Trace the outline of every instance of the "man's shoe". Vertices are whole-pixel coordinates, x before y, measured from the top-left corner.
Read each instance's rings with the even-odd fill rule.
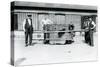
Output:
[[[26,43],[25,47],[29,46],[27,45]]]
[[[30,44],[29,44],[30,46],[32,45]]]

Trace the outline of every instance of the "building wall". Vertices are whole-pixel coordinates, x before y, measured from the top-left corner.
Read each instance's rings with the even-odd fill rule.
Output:
[[[66,15],[66,24],[70,24],[70,23],[74,24],[75,28],[75,30],[80,30],[81,28],[81,16],[79,15]]]
[[[17,13],[18,17],[18,30],[23,30],[23,25],[22,27],[24,19],[26,18],[27,14],[31,14],[32,16],[32,21],[34,29],[35,30],[42,30],[41,20],[45,17],[47,17],[52,21],[53,21],[54,24],[68,24],[73,23],[75,27],[75,30],[80,30],[81,28],[81,16],[79,15],[62,15],[48,14],[44,14],[30,13]]]

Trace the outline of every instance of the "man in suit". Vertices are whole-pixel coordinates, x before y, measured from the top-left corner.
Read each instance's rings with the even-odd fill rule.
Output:
[[[32,33],[33,33],[32,18],[31,17],[32,17],[32,15],[27,15],[27,18],[24,20],[24,22],[23,22],[23,29],[25,33],[25,44],[26,44],[25,47],[27,47],[27,46],[32,44]],[[28,42],[29,41],[29,42]],[[28,44],[29,43],[29,44]]]
[[[87,30],[85,33],[85,42],[89,44],[90,46],[94,46],[93,41],[93,33],[96,26],[96,25],[92,19],[93,18],[88,18],[90,19],[86,22],[86,26],[87,25],[85,29]]]
[[[53,24],[53,22],[49,19],[46,17],[44,19],[43,18],[41,22],[42,24],[43,30],[48,31],[49,31],[49,24]],[[48,33],[44,33],[44,44],[49,44],[50,40],[49,41],[50,33],[46,32]]]

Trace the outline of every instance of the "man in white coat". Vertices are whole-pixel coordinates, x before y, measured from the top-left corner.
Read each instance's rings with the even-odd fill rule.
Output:
[[[46,17],[45,18],[41,20],[43,30],[45,31],[49,31],[49,26],[48,28],[49,24],[53,24],[53,22],[49,19]],[[50,39],[50,33],[48,32],[46,33],[44,33],[44,44],[49,44],[50,42],[49,37]]]

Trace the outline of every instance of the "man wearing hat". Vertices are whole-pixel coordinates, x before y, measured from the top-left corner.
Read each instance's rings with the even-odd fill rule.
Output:
[[[89,44],[90,46],[94,46],[93,41],[93,33],[96,26],[96,25],[92,19],[93,18],[89,18],[87,22],[86,21],[87,27],[85,29],[89,30],[85,32],[85,42]]]
[[[32,18],[31,20],[32,15],[27,15],[27,18],[24,20],[23,25],[23,29],[25,33],[25,45],[26,43],[25,47],[27,47],[27,46],[32,44],[32,37],[33,29],[32,22]]]

